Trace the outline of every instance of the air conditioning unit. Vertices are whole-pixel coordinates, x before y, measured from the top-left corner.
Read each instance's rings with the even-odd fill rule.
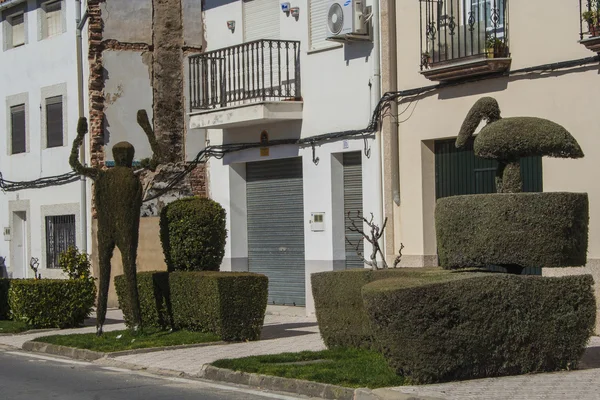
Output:
[[[327,40],[339,41],[358,40],[369,40],[367,7],[365,7],[365,0],[329,0],[329,5],[327,13]]]

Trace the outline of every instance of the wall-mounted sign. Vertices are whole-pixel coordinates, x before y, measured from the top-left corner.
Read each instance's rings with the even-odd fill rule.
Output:
[[[269,137],[267,131],[262,131],[260,137],[260,142],[263,147],[260,148],[260,156],[263,157],[268,157],[270,154],[268,145],[269,143]]]

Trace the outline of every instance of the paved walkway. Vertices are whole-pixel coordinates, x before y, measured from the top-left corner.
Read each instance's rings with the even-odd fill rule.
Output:
[[[582,400],[600,400],[600,337],[593,337],[584,356],[579,370],[575,371],[473,380],[433,385],[388,388],[386,398],[394,398],[393,393],[416,395],[449,400],[532,400],[536,399],[557,400],[573,399]],[[317,351],[325,348],[319,334],[315,318],[285,313],[272,313],[266,316],[261,341],[153,352],[117,357],[116,360],[147,368],[166,369],[192,374],[199,373],[203,365],[224,358],[235,358],[253,355],[273,354],[285,352]],[[47,332],[38,332],[22,335],[0,336],[0,344],[21,347],[24,342],[44,335],[94,332],[95,328],[91,326],[86,328]],[[111,310],[107,317],[106,331],[124,329],[119,310]],[[94,320],[89,320],[88,324],[94,325]]]

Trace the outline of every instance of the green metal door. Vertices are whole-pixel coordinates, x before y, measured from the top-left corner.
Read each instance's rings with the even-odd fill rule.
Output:
[[[305,306],[305,262],[302,157],[293,158],[246,163],[246,172],[248,252],[249,271],[266,275],[269,279],[269,289],[268,300],[270,304]]]
[[[473,138],[463,149],[457,149],[455,145],[455,139],[435,141],[436,199],[458,195],[496,193],[495,178],[497,166],[497,161],[484,159],[475,156],[473,150]],[[523,192],[543,192],[542,157],[528,157],[521,159],[521,172],[523,179]],[[531,275],[541,275],[541,268],[526,268],[523,273]],[[504,271],[503,267],[490,267],[489,269],[495,271]]]

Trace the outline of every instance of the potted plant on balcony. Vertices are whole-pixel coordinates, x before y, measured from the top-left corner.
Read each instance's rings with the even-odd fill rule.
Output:
[[[599,22],[600,10],[596,9],[596,10],[591,9],[582,13],[582,19],[587,22],[588,26],[588,30],[589,34],[593,37],[600,36],[600,24]]]
[[[497,58],[506,57],[506,44],[502,38],[499,38],[493,35],[488,35],[486,41],[486,54],[488,58]]]
[[[431,56],[429,52],[427,51],[421,53],[421,61],[422,67],[427,69],[428,68],[430,67],[433,61]]]

